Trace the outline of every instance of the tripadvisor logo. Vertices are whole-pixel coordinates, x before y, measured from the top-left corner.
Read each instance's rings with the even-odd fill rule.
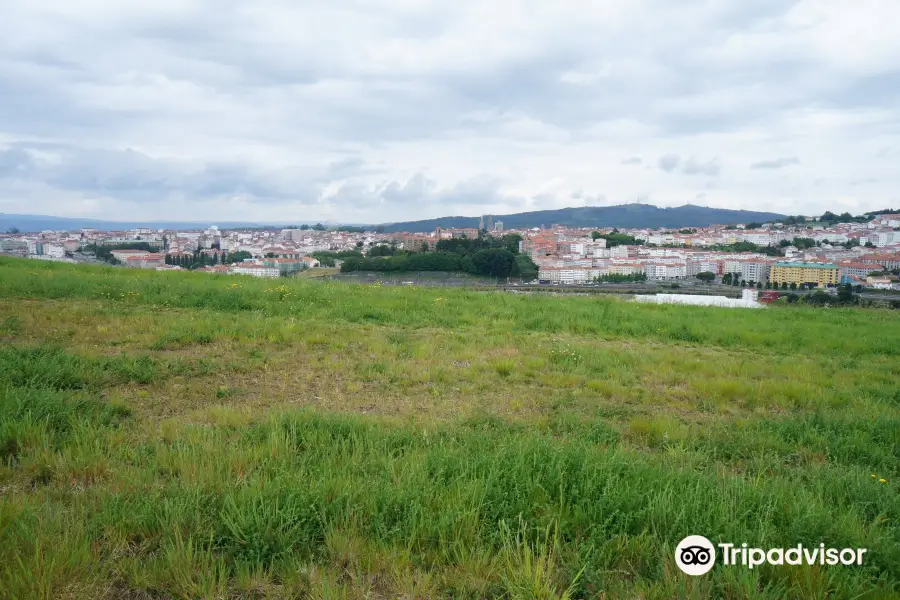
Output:
[[[751,569],[765,564],[798,566],[799,565],[863,565],[863,556],[868,550],[863,548],[826,548],[824,544],[814,547],[807,547],[801,544],[788,548],[774,548],[766,550],[759,548],[751,548],[745,543],[738,546],[732,543],[720,543],[715,545],[703,536],[691,535],[682,540],[675,549],[675,561],[680,570],[689,575],[698,576],[709,572],[715,565],[717,556],[716,547],[721,551],[721,561],[724,566],[741,566]]]
[[[676,564],[684,573],[694,576],[703,575],[712,569],[715,564],[716,556],[715,549],[712,543],[704,536],[692,535],[683,539],[676,548],[675,555]]]

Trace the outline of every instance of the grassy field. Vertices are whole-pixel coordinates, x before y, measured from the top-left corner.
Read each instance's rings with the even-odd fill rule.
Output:
[[[298,273],[298,277],[303,278],[315,278],[331,276],[339,273],[341,269],[333,268],[318,267],[316,268],[308,269]]]
[[[498,598],[523,599],[578,598],[897,598],[900,594],[900,320],[897,311],[780,307],[757,311],[635,304],[616,298],[530,296],[492,292],[215,276],[78,266],[0,258],[0,598]],[[673,547],[688,534],[764,548],[804,545],[869,548],[863,566],[717,568],[693,579],[675,568]]]

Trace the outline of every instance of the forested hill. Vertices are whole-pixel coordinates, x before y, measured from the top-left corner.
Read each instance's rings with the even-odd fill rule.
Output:
[[[516,229],[556,225],[592,227],[646,228],[666,228],[701,227],[716,224],[734,224],[752,222],[765,222],[785,217],[776,213],[710,208],[690,204],[671,208],[661,208],[646,204],[625,205],[602,207],[580,207],[528,212],[506,215],[493,215],[494,221],[502,221],[506,229]],[[386,224],[382,226],[385,232],[430,232],[437,227],[449,228],[478,227],[480,218],[455,216],[426,220]]]

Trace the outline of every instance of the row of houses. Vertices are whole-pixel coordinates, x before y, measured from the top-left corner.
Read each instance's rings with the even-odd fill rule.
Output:
[[[893,265],[900,261],[900,255],[890,255],[880,263],[871,260],[839,263],[792,261],[769,259],[736,257],[720,259],[685,260],[673,259],[662,261],[658,259],[615,262],[603,260],[578,260],[571,264],[546,264],[539,267],[539,280],[543,282],[567,284],[588,283],[608,275],[645,275],[649,279],[677,280],[695,277],[702,272],[709,272],[719,276],[730,274],[744,281],[757,283],[792,284],[822,287],[833,286],[843,283],[869,283],[871,273],[882,271],[890,267],[882,263]]]
[[[319,261],[312,257],[304,256],[297,258],[278,258],[250,259],[230,265],[217,265],[196,269],[201,272],[228,274],[242,274],[260,277],[273,277],[290,276],[306,269],[320,266]],[[174,268],[178,268],[166,264],[166,254],[136,250],[112,250],[111,255],[127,267],[164,270]],[[180,256],[184,253],[174,252],[171,256]]]
[[[319,261],[311,257],[304,257],[300,259],[270,258],[261,260],[251,259],[229,265],[218,265],[197,269],[198,272],[203,272],[221,274],[229,274],[248,275],[263,278],[274,278],[291,276],[306,269],[320,266]]]

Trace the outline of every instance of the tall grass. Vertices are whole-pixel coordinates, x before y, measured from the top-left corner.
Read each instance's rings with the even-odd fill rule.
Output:
[[[289,294],[262,280],[74,267],[3,259],[0,267],[0,598],[599,598],[884,598],[900,596],[900,398],[897,319],[890,311],[789,308],[747,312],[636,305],[609,299],[524,297],[453,290],[421,290],[288,281]],[[673,548],[688,533],[761,548],[803,544],[869,548],[862,567],[716,568],[704,578],[690,578],[674,568]]]
[[[720,310],[666,305],[637,305],[610,299],[538,297],[447,289],[436,290],[312,282],[300,279],[274,282],[244,277],[87,267],[0,257],[0,298],[69,298],[102,299],[126,305],[148,304],[156,307],[205,308],[221,311],[256,311],[271,315],[344,322],[462,329],[490,328],[499,331],[528,331],[683,342],[747,349],[777,349],[785,352],[899,356],[900,350],[897,333],[900,328],[896,314],[886,310],[832,309],[781,307],[765,311]]]

